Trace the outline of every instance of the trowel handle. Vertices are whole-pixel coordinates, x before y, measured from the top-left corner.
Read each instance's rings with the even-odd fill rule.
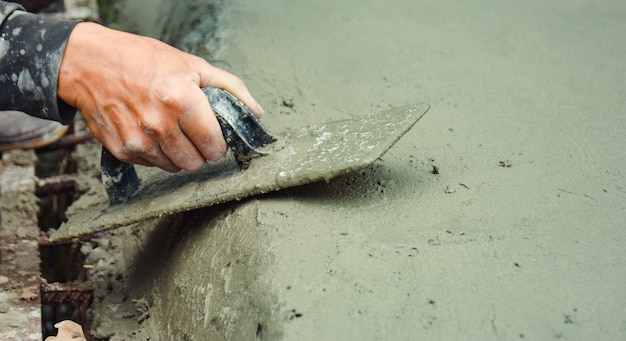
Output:
[[[108,196],[110,205],[116,205],[124,202],[132,196],[136,192],[140,185],[140,181],[133,164],[127,163],[119,160],[109,151],[104,147],[102,147],[101,158],[101,177]]]
[[[225,90],[211,87],[205,87],[202,90],[207,97],[212,108],[215,113],[221,128],[224,137],[238,164],[242,170],[247,168],[253,158],[267,154],[267,152],[262,150],[263,147],[276,141],[277,139],[265,129],[263,125],[245,105],[237,98]]]

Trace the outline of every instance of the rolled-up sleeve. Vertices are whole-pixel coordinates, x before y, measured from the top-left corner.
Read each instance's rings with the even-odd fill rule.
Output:
[[[57,83],[60,65],[68,38],[77,22],[61,20],[41,15],[37,15],[24,11],[20,5],[0,1],[0,110],[19,110],[30,115],[67,123],[73,119],[76,110],[57,97]]]

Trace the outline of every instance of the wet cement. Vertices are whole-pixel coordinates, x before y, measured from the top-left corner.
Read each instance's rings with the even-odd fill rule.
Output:
[[[217,16],[219,31],[201,34],[210,16],[196,0],[186,18],[199,29],[177,34],[190,50],[241,76],[267,112],[265,126],[293,129],[329,119],[355,117],[389,107],[422,101],[432,104],[428,115],[372,167],[337,179],[145,223],[116,231],[99,271],[104,284],[98,295],[98,333],[122,338],[253,339],[317,340],[322,339],[622,339],[626,333],[624,277],[626,198],[623,73],[625,65],[626,4],[613,1],[495,2],[477,0],[470,5],[432,1],[249,1],[227,2]]]

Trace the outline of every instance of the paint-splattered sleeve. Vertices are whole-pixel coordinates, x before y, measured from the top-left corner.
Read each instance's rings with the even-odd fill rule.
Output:
[[[67,41],[76,22],[66,21],[25,12],[21,6],[12,3],[0,2],[0,110],[18,110],[34,116],[45,118],[67,123],[74,117],[76,110],[65,103],[57,97],[57,82],[59,69]]]

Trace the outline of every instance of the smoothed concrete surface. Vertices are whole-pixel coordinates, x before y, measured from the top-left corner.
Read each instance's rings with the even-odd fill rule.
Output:
[[[242,77],[255,97],[266,109],[265,125],[271,130],[301,127],[331,117],[354,117],[394,105],[426,101],[432,106],[427,116],[371,168],[327,183],[319,183],[118,230],[107,249],[118,258],[119,285],[102,290],[137,312],[138,319],[126,324],[101,323],[99,332],[137,338],[333,340],[362,339],[623,339],[626,335],[625,241],[626,202],[625,105],[626,3],[615,1],[475,1],[470,4],[435,1],[262,1],[240,0],[219,5],[217,33],[197,28],[210,27],[210,15],[187,14],[193,30],[180,36],[183,47]],[[202,9],[201,1],[191,1],[191,8]]]

